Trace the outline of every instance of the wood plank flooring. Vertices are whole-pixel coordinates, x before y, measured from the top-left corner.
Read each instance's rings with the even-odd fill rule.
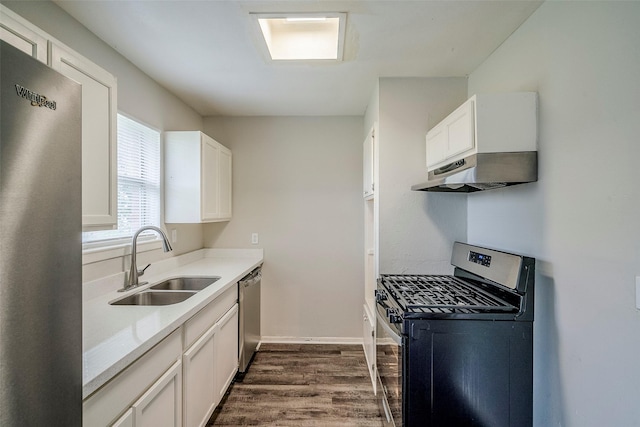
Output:
[[[244,378],[233,383],[222,402],[209,420],[208,426],[243,426],[248,425],[271,426],[300,426],[345,427],[349,426],[378,427],[382,426],[363,351],[361,345],[293,344],[262,344]]]

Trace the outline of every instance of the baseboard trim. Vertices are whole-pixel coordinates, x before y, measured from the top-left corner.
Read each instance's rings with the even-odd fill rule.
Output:
[[[284,344],[352,344],[363,345],[363,337],[298,337],[276,336],[261,336],[261,343]]]

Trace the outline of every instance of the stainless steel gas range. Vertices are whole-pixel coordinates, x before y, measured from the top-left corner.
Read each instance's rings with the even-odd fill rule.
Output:
[[[528,257],[456,242],[453,248],[451,264],[455,267],[453,276],[433,275],[380,275],[376,291],[377,321],[377,361],[381,411],[389,425],[409,427],[449,426],[524,427],[532,425],[533,375],[533,316],[535,259]]]

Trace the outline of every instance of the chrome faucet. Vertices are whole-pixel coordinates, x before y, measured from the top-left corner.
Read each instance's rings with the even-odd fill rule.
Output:
[[[138,278],[144,274],[144,271],[152,264],[149,264],[139,271],[136,264],[137,240],[138,237],[143,231],[150,230],[154,231],[161,235],[164,253],[173,250],[166,235],[161,228],[153,226],[143,226],[133,235],[131,253],[131,264],[129,272],[126,278],[125,285],[119,292],[123,292],[138,286],[146,284],[147,282],[138,283]]]

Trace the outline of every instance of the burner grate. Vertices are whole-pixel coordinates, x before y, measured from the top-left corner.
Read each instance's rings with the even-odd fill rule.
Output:
[[[406,311],[436,313],[472,313],[495,312],[517,312],[518,308],[472,284],[461,280],[453,276],[419,275],[382,275],[381,279],[397,301]]]

